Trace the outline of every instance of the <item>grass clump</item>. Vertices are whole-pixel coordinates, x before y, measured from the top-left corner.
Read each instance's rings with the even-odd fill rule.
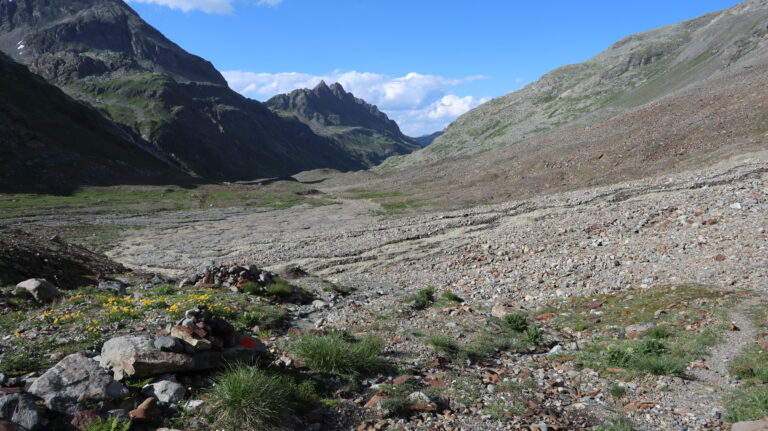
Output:
[[[595,368],[617,368],[656,375],[684,376],[687,365],[693,357],[680,347],[673,349],[663,342],[653,339],[639,341],[619,342],[608,344],[594,344],[587,347],[584,352],[577,357],[577,364]]]
[[[418,291],[417,293],[408,298],[408,301],[413,303],[413,307],[418,310],[422,310],[427,308],[434,303],[436,290],[434,287],[428,287]]]
[[[110,421],[103,419],[97,419],[88,423],[84,425],[84,431],[129,431],[132,425],[130,421],[121,422],[118,417],[115,417]]]
[[[442,293],[442,298],[447,301],[457,303],[463,303],[464,299],[454,293],[450,291],[446,291]]]
[[[762,383],[768,383],[768,352],[756,344],[745,349],[736,356],[730,364],[730,370],[733,374],[745,379],[754,379]]]
[[[294,293],[294,290],[286,280],[279,278],[275,278],[272,283],[265,287],[265,291],[268,296],[274,296],[282,299],[286,299]]]
[[[629,419],[625,417],[621,416],[616,418],[609,420],[598,426],[593,429],[595,431],[634,431],[633,425]]]
[[[207,393],[210,416],[213,428],[228,431],[263,431],[284,429],[289,417],[294,414],[297,403],[297,386],[290,377],[270,374],[257,368],[242,364],[237,364],[214,378],[214,384]]]
[[[327,334],[306,334],[293,346],[293,350],[306,366],[314,371],[346,377],[356,376],[379,369],[382,365],[380,355],[383,347],[381,341],[375,338],[368,337],[358,340],[344,332],[335,331]]]
[[[744,421],[750,421],[759,420],[768,415],[768,386],[761,386],[753,387],[733,393],[726,403],[726,408],[725,421],[733,423]]]
[[[460,346],[452,339],[446,336],[436,336],[428,339],[426,342],[433,347],[433,350],[437,353],[441,354],[449,358],[454,358],[458,356],[461,351]]]
[[[502,321],[502,327],[506,330],[519,333],[525,332],[529,327],[529,321],[525,313],[517,312],[506,315]]]
[[[609,388],[609,392],[611,396],[617,399],[622,398],[626,393],[627,392],[626,387],[622,386],[618,384],[614,384]]]
[[[664,325],[659,325],[649,328],[644,335],[645,339],[646,338],[658,340],[663,340],[671,338],[674,334],[673,333],[668,326]]]
[[[246,311],[234,314],[234,320],[231,322],[237,331],[241,332],[257,326],[262,330],[275,329],[282,327],[286,322],[288,318],[288,312],[281,308],[275,306],[265,305],[259,305],[246,310]]]

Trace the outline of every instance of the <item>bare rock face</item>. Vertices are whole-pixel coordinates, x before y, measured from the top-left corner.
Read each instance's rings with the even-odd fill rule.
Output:
[[[101,366],[113,371],[116,380],[132,377],[139,378],[157,376],[169,373],[188,372],[212,369],[220,367],[231,361],[254,362],[261,353],[260,349],[241,347],[226,348],[220,351],[212,350],[191,354],[168,352],[163,351],[156,347],[152,338],[146,334],[136,336],[122,336],[111,339],[105,343],[102,349],[100,360]]]
[[[81,409],[79,403],[85,401],[99,401],[119,398],[127,395],[128,389],[114,379],[105,369],[101,368],[97,362],[87,357],[82,353],[77,353],[68,356],[46,372],[30,386],[29,392],[43,399],[47,407],[58,412],[71,415]]]
[[[56,286],[44,279],[30,279],[16,285],[16,287],[24,289],[33,296],[36,301],[40,303],[48,303],[54,300],[60,296],[59,290]]]
[[[23,430],[32,431],[42,431],[50,429],[45,419],[37,405],[34,397],[28,394],[10,394],[0,397],[0,431],[19,431]]]

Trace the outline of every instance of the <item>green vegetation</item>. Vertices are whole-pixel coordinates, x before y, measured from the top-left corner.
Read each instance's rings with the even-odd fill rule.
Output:
[[[518,312],[506,315],[502,320],[502,327],[509,331],[521,333],[526,331],[529,327],[529,321],[525,313]]]
[[[755,380],[760,383],[768,383],[768,351],[760,345],[754,345],[745,349],[736,356],[730,364],[730,372],[744,379]]]
[[[760,420],[768,414],[768,386],[763,385],[759,385],[735,392],[731,396],[726,403],[726,414],[723,418],[729,422],[733,422]]]
[[[594,428],[594,431],[634,431],[633,425],[630,420],[626,417],[621,416],[607,421],[599,426]]]
[[[611,396],[617,399],[622,398],[626,393],[626,387],[622,386],[618,384],[614,384],[609,388],[609,392]]]
[[[129,431],[132,425],[130,421],[124,422],[120,422],[119,417],[115,417],[110,421],[100,419],[90,422],[84,425],[84,431]]]
[[[288,318],[288,313],[285,309],[270,305],[257,305],[235,314],[234,318],[231,322],[237,331],[241,332],[257,326],[262,330],[276,329],[284,326]]]
[[[446,291],[441,294],[443,299],[449,302],[458,303],[463,303],[464,299],[454,293],[450,291]]]
[[[351,377],[374,371],[381,368],[383,363],[380,357],[383,346],[380,340],[370,337],[363,338],[359,340],[341,331],[335,331],[323,335],[317,334],[305,334],[292,347],[293,351],[307,367],[316,372],[337,375],[344,377]]]
[[[434,303],[436,290],[434,287],[428,287],[418,291],[418,292],[411,296],[407,300],[413,303],[413,307],[418,310],[422,310],[429,307]]]
[[[248,365],[238,364],[215,377],[211,389],[207,392],[210,418],[214,428],[229,431],[262,431],[286,429],[287,420],[296,410],[298,401],[305,401],[312,398],[311,387],[306,385],[297,386],[294,380],[287,376],[274,375]]]
[[[277,297],[281,299],[285,299],[291,296],[294,292],[293,287],[285,280],[281,278],[275,278],[272,283],[266,286],[265,292],[268,296],[272,296]]]
[[[462,344],[447,336],[437,336],[427,339],[426,343],[431,346],[435,352],[450,360],[466,360],[477,362],[484,360],[502,351],[514,351],[519,352],[540,346],[544,340],[544,331],[530,323],[523,332],[508,330],[497,333],[493,333],[482,330],[475,334],[470,342]]]

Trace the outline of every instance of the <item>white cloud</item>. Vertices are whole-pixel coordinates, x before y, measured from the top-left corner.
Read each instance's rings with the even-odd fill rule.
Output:
[[[206,13],[227,14],[231,13],[235,10],[233,4],[235,0],[126,0],[129,2],[155,4],[188,12],[195,10],[199,10]],[[283,0],[259,0],[255,3],[260,6],[267,6],[274,7],[283,2]]]
[[[440,130],[460,115],[488,99],[477,99],[472,96],[461,97],[448,93],[447,88],[485,77],[473,76],[457,79],[453,79],[440,76],[410,73],[400,77],[393,77],[382,74],[352,71],[346,72],[336,71],[322,76],[292,72],[278,73],[259,73],[236,71],[228,71],[223,74],[233,89],[243,94],[257,99],[264,100],[277,94],[286,93],[299,88],[314,88],[322,79],[328,83],[338,82],[348,91],[372,104],[376,105],[399,124],[404,133],[414,136],[430,133]]]

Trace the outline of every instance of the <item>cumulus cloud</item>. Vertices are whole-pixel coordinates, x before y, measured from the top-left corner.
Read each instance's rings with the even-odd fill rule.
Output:
[[[291,72],[279,73],[258,73],[238,71],[228,71],[223,74],[233,89],[247,96],[263,100],[275,95],[302,88],[313,88],[322,80],[328,83],[338,82],[348,91],[372,104],[376,105],[399,124],[404,133],[415,136],[430,133],[443,128],[458,116],[488,99],[477,99],[472,96],[459,97],[446,91],[450,87],[484,78],[480,76],[473,76],[457,79],[447,78],[442,76],[411,73],[398,77],[375,73],[351,71],[345,72],[337,71],[324,75],[315,75]]]

